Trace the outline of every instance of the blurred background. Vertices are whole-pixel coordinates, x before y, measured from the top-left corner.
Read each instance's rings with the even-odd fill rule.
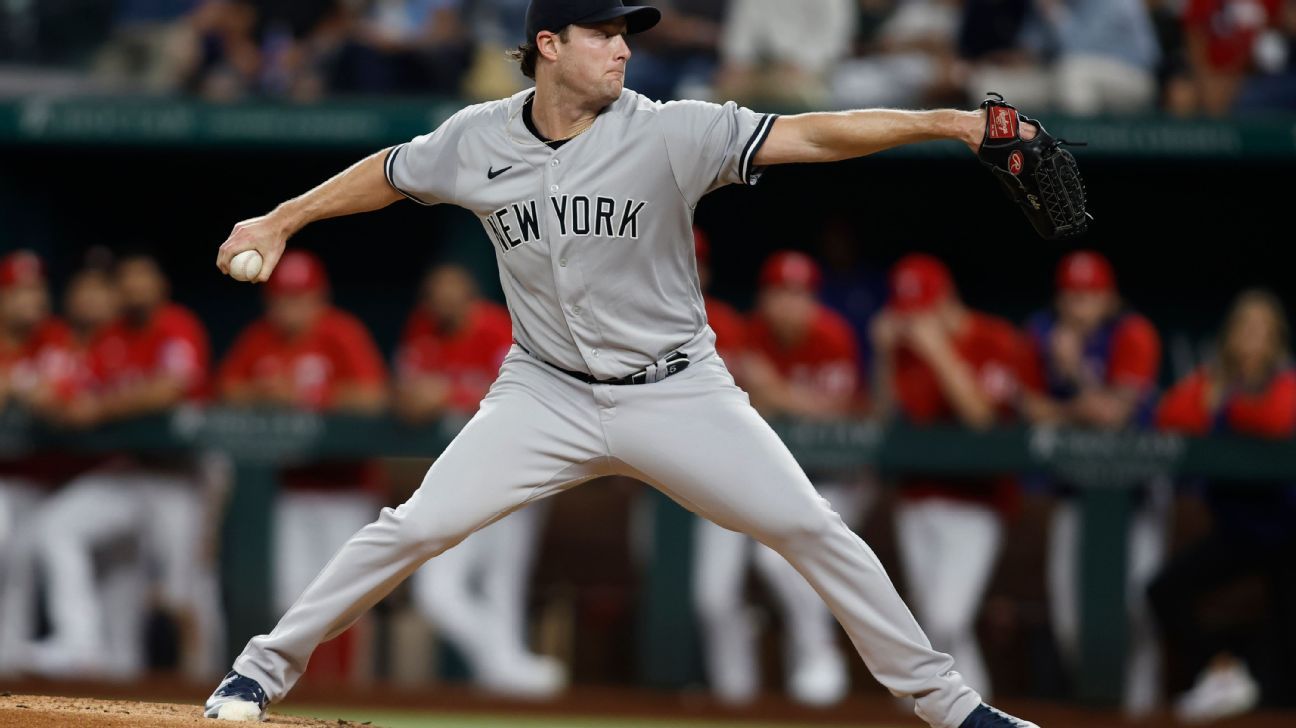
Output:
[[[698,264],[722,356],[822,492],[877,552],[937,647],[953,653],[972,686],[1045,725],[1288,724],[1296,704],[1296,391],[1287,324],[1294,295],[1284,221],[1296,186],[1296,3],[1291,0],[661,0],[662,26],[633,42],[627,85],[654,98],[730,99],[775,112],[879,106],[970,107],[995,90],[1078,147],[1096,222],[1081,241],[1041,242],[960,144],[930,144],[836,165],[774,169],[756,189],[721,189],[696,209]],[[431,130],[461,106],[526,87],[504,51],[520,43],[526,0],[0,0],[0,687],[50,693],[104,693],[197,701],[249,636],[268,629],[343,541],[385,506],[401,503],[489,387],[512,339],[488,240],[469,212],[408,205],[310,227],[267,286],[253,289],[219,275],[211,263],[228,230],[373,151]],[[903,725],[907,708],[874,683],[834,622],[796,573],[746,539],[700,522],[635,481],[596,481],[492,526],[424,568],[346,634],[319,649],[292,703],[569,715],[699,717],[718,721]]]

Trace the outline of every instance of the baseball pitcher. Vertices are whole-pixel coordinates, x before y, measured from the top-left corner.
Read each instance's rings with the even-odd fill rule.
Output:
[[[266,215],[239,223],[219,251],[216,265],[228,274],[234,255],[255,249],[264,261],[254,280],[267,281],[292,234],[316,220],[380,209],[404,197],[424,205],[455,204],[477,214],[494,248],[516,340],[479,411],[432,466],[418,491],[399,508],[385,510],[342,548],[269,633],[252,639],[205,707],[211,718],[258,719],[293,687],[317,644],[338,634],[427,560],[519,508],[597,477],[622,474],[648,483],[690,510],[726,528],[747,534],[780,554],[800,572],[827,604],[876,678],[895,695],[914,697],[918,716],[936,728],[1032,727],[994,710],[963,682],[951,657],[933,649],[873,553],[817,493],[786,447],[752,407],[716,352],[697,278],[692,229],[694,209],[704,194],[728,184],[754,185],[769,165],[844,160],[923,140],[955,139],[977,149],[986,135],[985,111],[862,111],[777,117],[739,107],[690,101],[657,103],[623,87],[631,34],[646,31],[661,19],[657,8],[623,6],[621,0],[531,0],[519,61],[536,86],[510,98],[467,107],[429,134],[376,154]],[[1008,107],[990,107],[1000,132],[1036,139],[1036,129]]]

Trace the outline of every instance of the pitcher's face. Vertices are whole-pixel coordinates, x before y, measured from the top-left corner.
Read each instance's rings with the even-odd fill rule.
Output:
[[[568,27],[568,42],[562,43],[554,36],[557,56],[556,75],[561,85],[581,95],[605,105],[609,104],[619,98],[624,87],[626,67],[631,54],[626,38],[627,24],[623,18],[588,26],[574,25]]]

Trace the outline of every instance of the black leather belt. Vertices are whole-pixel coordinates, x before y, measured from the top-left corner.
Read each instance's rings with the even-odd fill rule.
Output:
[[[625,377],[613,380],[600,380],[587,373],[568,370],[553,364],[536,355],[518,342],[519,347],[534,358],[552,368],[564,374],[587,384],[599,384],[620,386],[648,384],[658,382],[685,370],[691,365],[688,357],[677,350],[672,352],[641,370]]]

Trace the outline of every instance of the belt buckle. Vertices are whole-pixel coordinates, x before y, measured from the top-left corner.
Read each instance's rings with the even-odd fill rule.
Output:
[[[690,361],[687,357],[676,350],[670,354],[629,377],[629,382],[634,385],[653,383],[662,381],[688,368]],[[655,378],[649,381],[650,369]]]

